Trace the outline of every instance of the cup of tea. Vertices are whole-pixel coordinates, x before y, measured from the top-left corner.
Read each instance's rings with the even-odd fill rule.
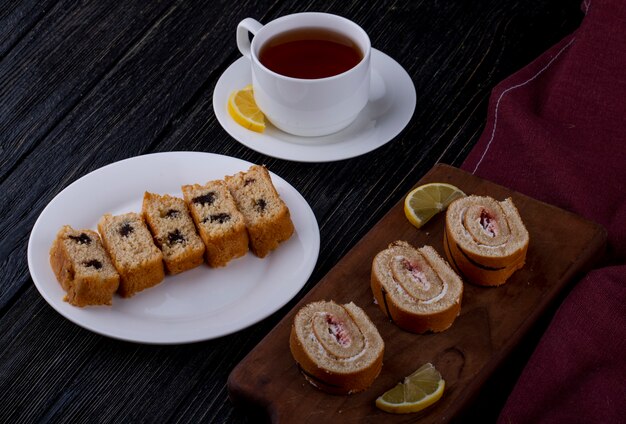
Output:
[[[252,82],[255,101],[268,120],[276,127],[288,133],[300,136],[323,136],[339,131],[351,124],[368,101],[371,68],[370,64],[371,48],[369,37],[361,27],[347,19],[333,14],[308,12],[283,16],[264,25],[251,18],[242,19],[237,28],[237,45],[241,53],[251,61]],[[254,35],[252,42],[248,41],[250,32]]]

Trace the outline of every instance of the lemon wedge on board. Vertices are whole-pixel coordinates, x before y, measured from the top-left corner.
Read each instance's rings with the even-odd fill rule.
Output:
[[[440,399],[443,394],[445,387],[445,381],[441,375],[431,363],[427,363],[417,370],[395,386],[376,399],[376,406],[384,411],[397,414],[418,412],[433,404]]]
[[[418,187],[414,189],[405,197],[404,208],[405,215],[411,224],[418,228],[422,227],[429,220],[438,213],[446,209],[451,202],[461,197],[465,197],[465,193],[455,186],[445,183],[430,183]]]

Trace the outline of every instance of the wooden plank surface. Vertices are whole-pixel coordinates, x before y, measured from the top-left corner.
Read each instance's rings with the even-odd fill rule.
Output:
[[[28,37],[17,43],[3,60],[0,69],[0,96],[3,100],[0,118],[0,131],[4,134],[3,153],[0,157],[0,181],[4,180],[13,167],[84,97],[88,97],[91,91],[151,26],[167,7],[163,2],[117,2],[112,5],[99,1],[80,5],[73,1],[64,1],[55,5],[29,33]],[[120,32],[110,31],[112,25],[120,25],[125,30]],[[26,11],[27,16],[33,11]],[[69,79],[66,75],[75,76]]]
[[[57,0],[46,0],[42,1],[30,0],[22,1],[4,0],[0,2],[0,59],[18,43],[21,38],[31,33],[32,29],[55,4]]]
[[[577,26],[581,18],[578,1],[559,6],[547,1],[422,2],[404,1],[357,2],[284,0],[234,3],[163,0],[146,2],[44,1],[0,1],[0,76],[0,122],[0,268],[0,389],[5,394],[0,411],[0,421],[125,421],[249,422],[247,411],[234,409],[228,400],[225,385],[229,372],[311,287],[347,252],[402,194],[437,161],[460,164],[483,128],[488,93],[494,84],[525,64]],[[226,154],[267,165],[301,191],[316,213],[321,231],[322,248],[316,269],[298,298],[267,319],[237,334],[189,346],[160,347],[135,345],[104,338],[79,328],[58,315],[37,293],[28,274],[25,254],[29,232],[44,206],[72,181],[99,167],[136,154],[175,150],[195,150]],[[393,143],[359,158],[324,164],[300,164],[266,157],[233,141],[217,124],[211,106],[212,89],[222,71],[239,56],[234,43],[234,28],[247,15],[265,22],[282,15],[304,10],[334,12],[359,22],[368,32],[374,45],[401,63],[413,78],[418,92],[418,107],[412,121]]]
[[[418,335],[401,330],[391,322],[374,302],[370,286],[371,263],[375,255],[395,240],[405,240],[417,247],[431,245],[445,258],[443,247],[444,214],[439,214],[418,231],[404,218],[403,201],[398,202],[280,322],[231,373],[228,381],[229,391],[235,402],[256,404],[265,408],[274,422],[314,423],[322,419],[362,423],[401,422],[418,418],[425,423],[443,423],[455,418],[476,394],[492,372],[516,346],[533,324],[573,277],[588,269],[603,252],[606,241],[606,231],[597,224],[446,165],[438,165],[418,183],[445,182],[461,188],[465,193],[490,196],[500,200],[512,198],[530,235],[530,241],[525,266],[510,277],[503,286],[487,288],[465,283],[461,311],[451,328],[443,332]],[[367,391],[349,396],[330,395],[316,389],[304,380],[290,352],[289,337],[294,315],[303,305],[320,300],[332,300],[341,304],[352,302],[364,309],[379,331],[386,345],[381,374]],[[447,382],[443,398],[431,408],[411,417],[390,415],[376,408],[373,403],[378,396],[426,362],[433,363]]]

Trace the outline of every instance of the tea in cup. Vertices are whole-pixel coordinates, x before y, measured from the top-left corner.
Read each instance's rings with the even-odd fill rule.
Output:
[[[342,130],[353,122],[368,102],[371,67],[370,63],[371,47],[369,38],[363,29],[353,22],[337,15],[310,12],[284,16],[264,25],[251,18],[247,18],[240,22],[237,29],[237,44],[240,52],[251,61],[252,81],[255,101],[268,120],[276,127],[288,133],[300,136],[323,136]],[[248,33],[252,33],[254,37],[250,43]]]

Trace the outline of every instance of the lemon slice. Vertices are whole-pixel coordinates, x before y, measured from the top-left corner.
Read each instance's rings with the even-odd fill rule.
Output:
[[[436,214],[446,209],[451,202],[466,195],[460,189],[452,185],[444,183],[431,183],[417,187],[406,196],[404,204],[404,211],[407,218],[415,227],[419,228],[422,226]]]
[[[258,132],[263,132],[265,128],[265,119],[263,114],[255,103],[252,86],[248,84],[244,89],[232,92],[228,100],[227,108],[230,115],[237,123],[250,130]]]
[[[376,406],[384,411],[396,414],[417,412],[422,410],[431,405],[440,399],[444,391],[445,383],[441,375],[431,363],[427,363],[406,378],[395,386],[376,399]]]

